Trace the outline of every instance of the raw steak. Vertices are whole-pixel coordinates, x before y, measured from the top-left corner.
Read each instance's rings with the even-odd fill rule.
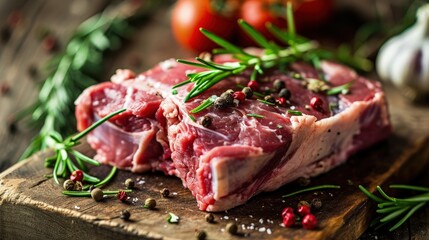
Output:
[[[385,139],[391,131],[385,99],[379,83],[367,80],[345,66],[326,61],[321,64],[321,73],[305,63],[293,63],[285,72],[274,70],[267,72],[261,79],[261,92],[270,87],[277,78],[284,81],[292,95],[286,107],[268,105],[253,98],[247,99],[235,106],[222,109],[209,108],[196,114],[192,114],[196,121],[189,116],[189,112],[213,94],[219,96],[228,89],[239,90],[237,84],[246,85],[249,80],[249,72],[223,80],[209,90],[185,103],[184,98],[191,88],[191,84],[178,89],[178,94],[172,95],[172,86],[186,79],[186,74],[204,70],[177,63],[172,59],[163,62],[154,68],[137,76],[126,70],[119,70],[110,82],[88,88],[77,101],[76,114],[80,132],[101,117],[121,108],[128,109],[95,130],[88,136],[88,142],[98,152],[95,157],[98,161],[136,172],[155,170],[178,176],[195,197],[201,210],[212,211],[222,211],[244,203],[257,193],[273,190],[300,177],[310,177],[323,173],[344,162],[351,154]],[[348,93],[331,96],[322,93],[308,90],[309,81],[319,78],[320,74],[324,75],[330,87],[337,86],[353,81]],[[312,97],[319,97],[324,103],[316,110],[308,106]],[[213,123],[207,128],[198,123],[205,116],[211,117]],[[288,109],[302,112],[302,116],[293,115]],[[254,113],[263,118],[247,116]],[[229,60],[221,57],[218,61]]]

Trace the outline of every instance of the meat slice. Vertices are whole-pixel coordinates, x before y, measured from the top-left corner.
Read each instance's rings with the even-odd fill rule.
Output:
[[[353,153],[383,140],[391,131],[385,99],[379,84],[359,76],[347,67],[331,62],[322,62],[321,69],[328,85],[334,87],[353,81],[348,94],[329,96],[322,92],[310,91],[308,84],[322,74],[310,66],[302,63],[293,64],[286,72],[275,70],[267,72],[261,79],[261,92],[271,88],[274,81],[280,79],[293,94],[286,106],[270,106],[254,98],[246,100],[233,107],[222,109],[209,108],[196,114],[189,113],[211,95],[219,96],[227,89],[239,90],[238,85],[246,85],[250,76],[249,72],[223,80],[202,94],[185,103],[184,98],[193,85],[179,88],[177,94],[172,94],[172,86],[186,79],[186,73],[202,71],[197,68],[177,63],[173,60],[167,60],[154,68],[134,78],[126,80],[128,75],[121,72],[114,77],[114,82],[101,84],[87,89],[78,100],[76,109],[79,130],[83,130],[95,120],[123,107],[128,109],[93,132],[87,140],[97,152],[97,160],[137,172],[149,170],[161,170],[170,175],[177,175],[196,198],[199,208],[208,211],[222,211],[244,203],[257,193],[274,190],[299,177],[310,177],[325,172],[342,163]],[[308,106],[314,96],[322,101],[320,108],[314,109]],[[209,117],[213,120],[211,126],[203,127],[199,123],[203,117]],[[293,115],[288,109],[302,112],[301,116]],[[298,73],[301,77],[293,79]]]

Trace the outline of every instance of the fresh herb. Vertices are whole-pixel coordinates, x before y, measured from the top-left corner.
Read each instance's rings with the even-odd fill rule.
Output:
[[[292,115],[301,116],[302,116],[302,112],[301,112],[297,110],[288,109],[287,112]]]
[[[336,87],[330,88],[327,92],[326,91],[327,95],[329,95],[346,94],[349,90],[349,89],[352,85],[355,82],[353,81],[352,81],[345,84]]]
[[[382,227],[386,225],[391,225],[389,231],[393,231],[398,228],[408,219],[419,209],[429,202],[429,188],[422,187],[418,186],[404,185],[390,185],[389,187],[391,188],[409,190],[424,192],[424,193],[405,198],[395,198],[388,195],[384,192],[380,186],[377,186],[377,190],[382,197],[378,197],[370,192],[365,188],[359,184],[359,189],[369,198],[378,203],[376,212],[380,215],[373,221],[372,226],[378,228]]]
[[[52,175],[56,183],[59,184],[58,177],[64,178],[68,175],[68,171],[72,172],[80,169],[75,165],[70,156],[73,156],[76,161],[81,168],[84,168],[84,162],[92,165],[99,166],[100,163],[77,151],[72,148],[80,144],[80,140],[90,132],[106,121],[114,116],[119,114],[125,111],[125,109],[121,109],[110,114],[99,120],[83,131],[73,136],[68,137],[63,140],[62,136],[56,132],[49,134],[47,140],[48,147],[52,147],[54,149],[55,155],[46,159],[45,165],[49,166],[53,166],[53,171]],[[89,182],[94,183],[98,183],[102,182],[99,179],[88,174],[83,171],[83,180]]]
[[[284,198],[290,197],[301,193],[317,190],[324,189],[337,189],[341,188],[340,186],[336,185],[318,185],[320,186],[316,186],[307,188],[288,194],[281,196]]]
[[[188,113],[189,118],[194,122],[196,122],[196,119],[193,115],[189,114]]]
[[[251,113],[245,115],[248,115],[246,116],[257,118],[264,118],[264,116],[262,115]]]
[[[91,193],[88,191],[63,191],[62,194],[64,195],[76,197],[91,197]],[[115,195],[122,191],[123,192],[130,193],[133,191],[131,190],[118,190],[114,191],[110,190],[104,190],[106,191],[102,191],[103,195]]]
[[[190,111],[190,113],[197,113],[202,111],[206,109],[212,105],[213,105],[215,101],[217,98],[218,97],[214,95],[205,100],[198,106]]]
[[[167,220],[169,223],[179,223],[180,219],[181,218],[173,213],[169,212],[169,214],[168,212],[169,216]]]
[[[107,51],[112,50],[117,50],[121,45],[123,37],[129,37],[132,30],[130,26],[131,21],[137,17],[150,13],[158,4],[150,3],[156,1],[147,1],[139,7],[130,7],[130,3],[125,2],[112,8],[108,8],[101,13],[95,15],[79,25],[77,29],[65,47],[64,51],[54,58],[48,63],[49,73],[42,85],[39,94],[37,102],[27,109],[21,112],[20,118],[31,115],[30,121],[35,128],[40,130],[20,158],[24,159],[39,151],[48,147],[52,135],[60,135],[57,133],[72,134],[75,129],[74,102],[81,92],[86,88],[96,83],[96,79],[101,75],[102,71],[103,54]]]
[[[265,104],[272,106],[275,106],[275,103],[270,102],[262,99],[257,99],[257,101],[258,101]]]

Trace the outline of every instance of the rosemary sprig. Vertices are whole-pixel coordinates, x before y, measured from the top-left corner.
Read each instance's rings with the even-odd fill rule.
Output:
[[[76,197],[90,197],[91,195],[92,194],[88,191],[62,191],[63,196],[64,195]],[[132,191],[133,190],[125,189],[123,190],[106,190],[102,191],[103,193],[103,195],[115,195],[119,193],[120,191],[128,193],[131,193]]]
[[[63,140],[63,138],[58,133],[50,134],[47,139],[48,147],[52,147],[54,149],[55,155],[46,159],[45,166],[53,166],[53,170],[52,175],[56,183],[59,184],[58,177],[64,178],[68,175],[68,171],[72,172],[79,169],[73,162],[71,156],[73,156],[78,162],[83,161],[92,165],[99,166],[100,164],[96,161],[73,149],[76,146],[80,144],[80,140],[90,132],[106,121],[114,116],[119,114],[125,111],[125,109],[121,109],[110,114],[106,116],[94,123],[89,127],[83,131],[73,136],[71,136]],[[101,181],[99,179],[88,174],[84,171],[84,176],[83,180],[92,183],[96,183],[96,186],[99,186],[103,185],[111,179],[116,171],[114,167],[111,173],[105,180]]]
[[[388,195],[384,192],[380,186],[377,186],[377,190],[382,197],[378,197],[370,192],[365,188],[359,184],[359,189],[369,198],[378,203],[376,212],[380,215],[374,221],[372,225],[377,228],[381,227],[385,225],[391,225],[389,231],[393,231],[398,228],[407,220],[419,209],[421,208],[429,202],[429,188],[419,187],[421,186],[403,185],[391,185],[388,187],[392,188],[410,190],[419,191],[425,193],[405,198],[395,198]]]
[[[293,192],[289,194],[284,195],[281,197],[285,198],[289,197],[302,193],[312,191],[324,189],[337,189],[341,188],[340,186],[336,185],[318,185],[320,186],[316,186],[303,189]]]
[[[50,135],[59,133],[70,134],[75,131],[74,102],[81,92],[87,87],[96,83],[96,80],[102,72],[103,53],[110,50],[115,50],[119,48],[124,37],[128,37],[132,31],[130,24],[132,20],[139,16],[149,13],[159,4],[154,4],[155,1],[147,1],[138,7],[127,2],[109,8],[80,24],[66,45],[65,50],[60,54],[52,59],[48,64],[51,70],[42,84],[37,102],[26,110],[22,111],[22,117],[30,115],[30,121],[35,129],[40,129],[39,133],[34,138],[22,155],[20,159],[24,159],[41,150],[48,146],[51,139]]]

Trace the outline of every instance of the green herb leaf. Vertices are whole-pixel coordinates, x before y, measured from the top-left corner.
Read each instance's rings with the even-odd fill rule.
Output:
[[[257,118],[264,118],[264,116],[262,115],[251,113],[245,115],[248,115],[246,116]]]
[[[326,92],[327,94],[328,95],[346,94],[349,90],[349,89],[352,85],[355,82],[353,81],[352,81],[345,84],[335,87],[334,87],[330,89]]]
[[[317,186],[311,187],[305,189],[299,190],[295,192],[281,196],[284,198],[290,197],[296,195],[306,192],[315,191],[315,190],[328,189],[337,189],[341,188],[340,186],[336,185],[321,185]]]
[[[287,112],[292,115],[301,116],[302,116],[302,112],[296,110],[288,109]]]
[[[170,224],[171,223],[178,224],[180,220],[180,217],[176,215],[173,213],[169,212],[169,214],[168,212],[169,216],[167,220]]]

